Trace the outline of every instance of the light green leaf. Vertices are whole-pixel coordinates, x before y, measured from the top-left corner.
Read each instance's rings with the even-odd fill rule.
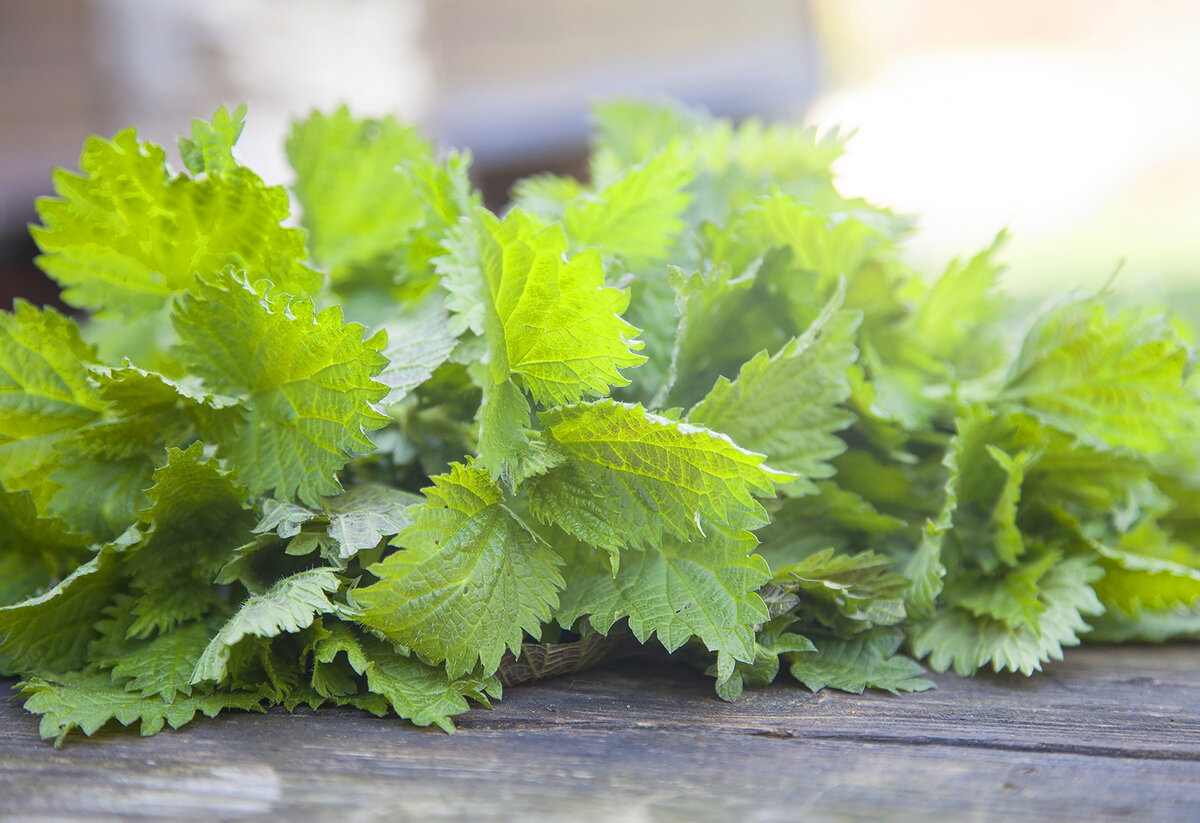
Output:
[[[340,557],[345,560],[362,550],[375,548],[383,537],[397,534],[413,522],[413,507],[423,502],[419,496],[387,486],[369,485],[352,486],[341,494],[325,500],[325,515],[328,520],[328,536],[338,543]]]
[[[1172,540],[1170,534],[1149,521],[1136,529],[1113,540],[1092,540],[1088,543],[1099,556],[1106,575],[1095,586],[1098,595],[1109,611],[1123,616],[1136,615],[1143,611],[1163,612],[1177,608],[1194,611],[1200,608],[1200,551],[1194,546]]]
[[[935,671],[944,671],[952,667],[956,673],[965,676],[990,663],[994,671],[1012,670],[1029,675],[1048,661],[1061,659],[1063,646],[1079,645],[1080,636],[1090,629],[1083,616],[1101,614],[1104,609],[1091,586],[1104,572],[1086,557],[1073,557],[1051,567],[1038,583],[1040,611],[1035,621],[1014,627],[993,618],[976,616],[964,608],[953,606],[942,607],[930,620],[916,626],[911,635],[912,651],[917,658],[928,657],[928,663]]]
[[[293,301],[284,295],[270,295],[265,284],[252,285],[241,276],[228,272],[201,283],[181,299],[174,320],[179,339],[178,356],[211,390],[239,398],[249,413],[218,441],[223,456],[242,470],[241,479],[255,495],[268,491],[281,500],[298,496],[306,505],[319,506],[321,497],[341,490],[336,474],[351,457],[374,449],[365,432],[390,422],[373,407],[387,394],[387,388],[373,380],[388,363],[380,353],[386,342],[382,333],[364,341],[362,325],[343,323],[340,307],[332,306],[318,313],[310,300]]]
[[[552,226],[539,230],[521,212],[511,212],[502,222],[480,210],[482,267],[490,301],[487,334],[492,355],[491,370],[494,383],[516,376],[539,404],[573,403],[586,395],[604,395],[609,387],[628,384],[618,369],[639,365],[645,359],[633,352],[641,346],[632,338],[638,331],[619,317],[629,303],[626,294],[604,285],[604,274],[598,253],[582,252],[563,262],[567,243],[560,227]]]
[[[601,102],[593,108],[596,132],[591,163],[593,179],[604,180],[617,176],[626,167],[642,161],[676,141],[686,144],[699,177],[692,187],[697,194],[693,218],[725,223],[730,214],[775,187],[814,202],[830,203],[841,201],[831,183],[830,165],[843,153],[843,139],[835,132],[820,133],[813,127],[784,123],[765,124],[758,118],[747,118],[735,126],[732,121],[672,102],[618,100]]]
[[[319,516],[318,511],[293,503],[267,498],[261,501],[262,516],[252,531],[256,534],[266,534],[275,531],[281,539],[289,539],[299,534],[303,525]]]
[[[837,220],[792,196],[776,193],[760,200],[741,213],[725,235],[718,236],[709,253],[716,263],[727,262],[740,271],[772,247],[788,249],[795,266],[816,273],[819,294],[828,294],[841,277],[852,278],[882,239],[873,227],[852,216]]]
[[[762,455],[741,449],[723,434],[650,413],[639,407],[606,400],[552,409],[540,415],[556,448],[567,454],[573,471],[579,473],[606,502],[608,510],[620,513],[617,522],[609,525],[609,531],[626,533],[626,545],[633,548],[656,545],[664,532],[685,540],[705,534],[709,525],[757,528],[767,522],[766,512],[753,495],[770,496],[774,493],[773,483],[790,481],[794,477],[765,466]],[[568,472],[562,467],[550,475],[550,480]]]
[[[812,481],[832,477],[835,469],[826,461],[844,452],[847,446],[835,433],[849,426],[856,417],[841,405],[851,396],[847,370],[858,354],[852,342],[859,317],[853,313],[836,311],[842,299],[840,291],[803,335],[792,340],[772,357],[762,352],[743,366],[734,382],[721,377],[708,395],[688,412],[687,421],[727,434],[742,447],[767,455],[773,467],[800,475],[799,479],[784,487],[785,493],[796,495],[816,493],[817,487]]]
[[[520,465],[530,459],[533,448],[523,430],[528,426],[528,404],[514,383],[519,383],[542,405],[575,402],[587,395],[604,395],[613,387],[629,383],[619,369],[638,365],[646,359],[633,352],[642,346],[632,338],[638,331],[619,317],[629,303],[626,294],[605,285],[600,253],[588,250],[566,260],[567,239],[557,224],[540,230],[526,214],[514,210],[501,222],[484,210],[477,211],[475,229],[460,228],[463,254],[478,253],[478,259],[446,261],[441,268],[454,271],[447,286],[460,298],[450,302],[451,308],[471,306],[465,297],[476,294],[473,288],[463,291],[473,274],[485,283],[481,296],[487,308],[482,321],[489,351],[481,415],[480,460],[493,480],[503,478],[510,484],[528,472]],[[463,321],[474,326],[478,321],[467,317]]]
[[[575,178],[545,173],[523,178],[515,183],[512,190],[512,202],[514,207],[549,221],[561,221],[565,215],[568,204],[585,195],[585,187]]]
[[[519,653],[524,630],[535,634],[540,624],[549,620],[563,582],[557,567],[563,562],[504,506],[499,492],[481,469],[454,464],[448,474],[433,478],[434,485],[425,490],[427,501],[413,512],[414,523],[392,542],[404,548],[369,569],[380,581],[352,593],[358,608],[355,619],[393,641],[410,647],[436,663],[444,661],[451,677],[457,677],[481,664],[486,675],[495,671],[506,649]]]
[[[593,133],[593,172],[600,172],[601,176],[612,173],[610,169],[635,165],[658,153],[678,138],[685,137],[713,122],[713,118],[702,110],[687,107],[675,101],[650,101],[627,99],[614,99],[596,102],[592,107]]]
[[[679,146],[658,153],[644,162],[632,167],[597,191],[584,194],[566,205],[563,223],[572,246],[579,248],[598,248],[606,256],[618,256],[630,267],[637,268],[662,259],[685,226],[681,216],[692,198],[683,190],[696,174],[688,156]]]
[[[104,410],[104,403],[89,379],[88,366],[96,360],[95,349],[82,343],[76,323],[51,308],[39,309],[18,298],[12,312],[0,312],[0,481],[6,488],[30,490],[36,505],[45,506],[55,488],[46,478],[60,463],[58,444],[78,428],[96,419]]]
[[[480,336],[484,335],[488,315],[487,284],[482,267],[481,234],[483,230],[478,221],[470,217],[463,217],[448,229],[443,240],[444,254],[435,257],[432,262],[445,294],[445,307],[451,312],[446,331],[457,338],[468,331]]]
[[[247,107],[242,103],[231,114],[225,106],[218,107],[210,123],[197,118],[192,121],[191,137],[179,139],[180,155],[187,169],[193,174],[219,175],[236,169],[238,165],[232,155],[232,149],[243,130]]]
[[[288,159],[298,175],[294,189],[303,209],[303,222],[314,257],[333,271],[335,279],[343,277],[350,266],[365,264],[402,246],[409,232],[423,221],[425,210],[421,194],[404,167],[409,164],[425,164],[433,162],[432,146],[412,127],[399,125],[392,117],[377,119],[354,119],[345,106],[328,115],[313,110],[307,119],[295,123],[287,142]]]
[[[43,224],[30,230],[43,253],[37,263],[64,287],[63,299],[73,306],[93,310],[101,317],[137,318],[150,314],[192,285],[197,273],[208,276],[229,266],[254,272],[254,277],[268,277],[282,290],[294,294],[309,294],[321,286],[321,276],[300,262],[305,258],[303,232],[279,225],[288,215],[288,198],[283,188],[266,186],[250,170],[239,167],[200,180],[168,174],[162,148],[139,140],[131,128],[110,139],[88,138],[80,163],[83,175],[57,170],[54,177],[58,198],[41,198],[37,208]]]
[[[327,536],[335,548],[334,556],[345,561],[360,551],[376,547],[383,537],[396,534],[412,523],[411,507],[422,503],[422,497],[389,486],[365,484],[350,487],[341,494],[325,498],[320,511],[272,499],[262,501],[262,517],[252,531],[256,534],[276,533],[281,539],[287,540],[301,536],[315,539],[313,549],[321,536],[310,532],[300,533],[304,524],[316,520],[325,522]],[[289,553],[304,554],[298,550],[289,546]]]
[[[1196,405],[1196,396],[1184,387],[1190,353],[1164,315],[1130,308],[1112,316],[1099,299],[1089,299],[1061,305],[1042,316],[1027,335],[1020,354],[1011,369],[1001,398],[1020,405],[1048,424],[1097,449],[1127,449],[1152,454],[1169,454],[1192,427],[1180,410]]]
[[[972,347],[977,346],[980,329],[995,318],[1001,304],[996,288],[998,277],[1002,269],[993,259],[1007,239],[1007,233],[1002,231],[988,248],[964,262],[953,261],[920,302],[910,320],[908,334],[930,356],[947,360],[958,360],[969,354]],[[897,352],[902,358],[906,352]]]

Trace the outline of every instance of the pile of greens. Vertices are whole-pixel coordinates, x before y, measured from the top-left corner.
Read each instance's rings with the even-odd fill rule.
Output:
[[[1028,319],[997,293],[996,245],[927,282],[899,254],[910,223],[891,212],[839,195],[830,173],[841,139],[794,126],[728,122],[673,105],[616,102],[598,106],[589,182],[545,174],[519,181],[502,216],[482,208],[463,153],[441,157],[412,127],[335,112],[297,122],[287,143],[303,229],[287,227],[290,198],[234,159],[244,111],[220,110],[179,143],[186,172],[170,171],[163,150],[128,131],[86,142],[78,173],[56,173],[57,197],[38,202],[40,263],[87,322],[21,302],[0,318],[0,672],[20,676],[19,690],[47,739],[137,720],[144,735],[226,709],[346,705],[452,730],[451,716],[500,696],[502,687],[651,647],[708,670],[725,700],[786,673],[809,688],[923,690],[923,669],[1035,671],[1081,640],[1157,640],[1200,633],[1200,391],[1187,329],[1160,312],[1110,309],[1107,294],[1066,297]]]

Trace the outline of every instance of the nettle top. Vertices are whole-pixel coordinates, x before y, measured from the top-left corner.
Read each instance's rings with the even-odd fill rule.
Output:
[[[128,131],[86,142],[78,173],[56,172],[57,197],[38,201],[40,262],[85,323],[21,302],[0,317],[0,668],[15,675],[47,738],[140,719],[143,734],[227,708],[346,704],[452,730],[450,716],[500,695],[501,683],[576,669],[651,642],[709,670],[726,700],[786,669],[810,689],[928,689],[917,659],[967,675],[984,665],[1030,673],[1082,638],[1157,639],[1200,631],[1200,411],[1186,331],[1159,312],[1108,309],[1104,295],[1064,298],[1028,320],[997,294],[996,244],[927,283],[898,254],[909,221],[836,191],[830,171],[841,139],[790,125],[734,124],[674,105],[615,102],[597,107],[589,183],[546,174],[520,181],[502,215],[482,208],[463,153],[440,157],[413,128],[338,111],[297,122],[287,143],[303,229],[288,228],[289,196],[239,164],[233,153],[245,112],[220,110],[179,143],[186,171],[170,170],[163,150]]]

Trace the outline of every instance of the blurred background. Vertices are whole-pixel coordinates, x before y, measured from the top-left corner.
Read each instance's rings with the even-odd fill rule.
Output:
[[[589,101],[610,95],[673,96],[734,118],[755,114],[858,130],[838,168],[843,191],[919,216],[919,230],[907,253],[928,273],[940,272],[949,258],[981,249],[1001,228],[1010,227],[1008,287],[1029,298],[1063,288],[1099,286],[1121,267],[1116,286],[1130,296],[1164,299],[1200,319],[1200,4],[1189,0],[717,0],[392,0],[0,0],[0,307],[17,295],[52,302],[55,291],[35,271],[26,225],[35,218],[32,198],[49,192],[53,166],[74,167],[85,136],[136,124],[144,136],[167,145],[220,104],[251,104],[240,156],[269,182],[290,183],[281,145],[290,117],[345,102],[359,115],[393,114],[419,123],[441,143],[473,150],[478,181],[492,205],[501,205],[513,179],[540,169],[582,173]]]

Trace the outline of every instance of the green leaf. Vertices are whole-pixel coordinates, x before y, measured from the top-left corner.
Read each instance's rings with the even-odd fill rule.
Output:
[[[327,535],[338,544],[340,558],[347,559],[360,551],[373,548],[385,537],[397,534],[413,523],[413,507],[421,503],[422,499],[416,495],[386,486],[360,485],[351,487],[339,495],[325,499],[325,511],[328,522]]]
[[[980,336],[987,333],[985,327],[993,320],[1002,303],[996,290],[998,277],[1003,268],[992,260],[1009,236],[1003,230],[988,248],[965,262],[953,261],[920,302],[910,321],[909,337],[930,356],[947,360],[961,360],[980,344]]]
[[[376,381],[388,387],[389,391],[383,402],[387,404],[397,403],[432,376],[433,372],[447,360],[458,344],[458,338],[450,333],[447,316],[442,310],[430,315],[407,321],[396,321],[385,324],[384,329],[387,334],[388,344],[382,352],[388,363],[376,377]]]
[[[298,573],[281,580],[261,595],[253,595],[245,601],[235,615],[227,621],[210,641],[195,663],[190,682],[194,684],[209,682],[219,683],[227,677],[231,650],[244,638],[250,636],[264,638],[274,637],[282,633],[295,633],[310,626],[318,615],[334,611],[337,607],[329,600],[328,593],[336,591],[341,583],[331,569],[318,568]]]
[[[166,460],[167,448],[191,445],[201,435],[219,439],[243,418],[243,411],[236,400],[206,392],[196,379],[175,380],[128,365],[121,368],[93,367],[90,374],[109,413],[80,428],[61,443],[62,464],[50,477],[59,486],[46,509],[63,518],[75,529],[109,540],[135,522],[137,513],[147,505],[145,491],[151,484],[151,473]]]
[[[540,442],[531,436],[531,407],[528,400],[516,383],[510,380],[485,385],[478,416],[479,420],[478,452],[480,465],[487,468],[490,479],[503,481],[514,490],[522,480],[537,474],[544,461]]]
[[[24,708],[31,713],[42,715],[39,731],[44,740],[54,739],[57,748],[71,731],[77,729],[90,736],[114,719],[126,727],[139,722],[142,736],[157,734],[166,724],[175,729],[191,721],[198,712],[212,718],[225,709],[264,711],[262,694],[239,692],[192,695],[169,702],[158,696],[144,696],[113,683],[105,673],[71,672],[50,676],[31,676],[19,683],[17,689],[25,699]]]
[[[345,106],[328,115],[313,111],[306,120],[295,122],[287,142],[287,156],[297,175],[295,190],[303,209],[303,222],[314,257],[333,271],[335,279],[344,276],[348,267],[368,263],[402,245],[408,233],[422,221],[425,212],[421,194],[403,167],[409,164],[433,162],[432,146],[412,127],[402,126],[390,117],[379,119],[354,119]]]
[[[1062,659],[1062,647],[1078,645],[1080,636],[1090,629],[1083,616],[1101,614],[1104,609],[1091,586],[1104,572],[1086,557],[1074,557],[1062,561],[1049,569],[1038,583],[1038,603],[1041,609],[1034,621],[1014,626],[989,616],[976,616],[966,609],[955,606],[942,607],[930,620],[916,626],[911,636],[912,651],[917,658],[928,657],[928,663],[935,671],[944,671],[952,667],[956,673],[965,676],[990,663],[994,671],[1012,670],[1029,675],[1048,661]]]
[[[910,581],[907,598],[910,613],[925,615],[931,614],[943,589],[947,568],[942,558],[943,548],[953,524],[953,516],[958,504],[959,470],[960,453],[954,444],[946,452],[943,464],[948,471],[948,477],[944,485],[942,506],[936,517],[926,520],[916,549],[905,564],[903,573]]]
[[[563,582],[559,572],[560,558],[521,523],[503,503],[500,494],[481,469],[454,464],[448,474],[433,478],[434,485],[425,490],[427,501],[413,512],[414,523],[392,541],[403,548],[370,569],[380,582],[353,592],[358,608],[355,618],[366,626],[438,663],[444,661],[451,677],[457,677],[481,664],[486,674],[495,672],[506,649],[518,654],[524,631],[536,633],[539,625],[549,620]]]
[[[729,533],[713,528],[707,538],[689,543],[667,537],[660,546],[625,557],[615,576],[603,556],[579,544],[572,549],[565,572],[566,585],[556,617],[563,628],[570,628],[582,616],[595,631],[606,635],[617,621],[625,618],[637,639],[644,644],[654,635],[668,651],[674,651],[695,636],[711,651],[722,651],[747,664],[755,659],[754,625],[768,620],[767,609],[755,591],[771,578],[764,559],[752,553],[756,541],[747,533]]]
[[[104,410],[104,403],[89,379],[88,365],[96,360],[95,349],[82,342],[75,322],[51,308],[39,309],[18,298],[12,312],[0,312],[0,481],[6,488],[30,490],[36,504],[44,506],[54,490],[47,477],[61,463],[57,445],[78,428],[96,419]]]
[[[83,535],[72,533],[65,522],[57,518],[39,517],[33,503],[32,495],[27,491],[11,492],[0,485],[0,606],[6,606],[38,593],[86,558],[84,548],[88,541]]]
[[[356,674],[365,676],[370,693],[367,697],[381,697],[398,716],[421,726],[436,725],[449,734],[455,730],[450,718],[469,709],[465,696],[487,704],[487,693],[499,693],[499,686],[494,679],[472,676],[456,679],[448,677],[444,669],[431,666],[411,657],[403,657],[385,643],[375,638],[356,635],[346,624],[338,622],[331,625],[329,636],[316,644],[313,663],[317,666],[333,664],[343,653],[348,664]],[[374,710],[373,702],[362,701],[363,708]]]
[[[744,269],[768,249],[775,247],[788,250],[796,267],[815,273],[819,293],[829,294],[841,277],[852,278],[882,239],[873,227],[853,217],[846,217],[837,221],[795,197],[776,193],[758,201],[739,215],[725,235],[716,237],[710,252],[713,261],[730,263],[735,270]]]
[[[193,692],[191,679],[197,660],[208,645],[211,633],[208,626],[203,623],[190,623],[149,639],[126,638],[132,614],[120,615],[98,625],[105,639],[93,645],[90,655],[98,667],[110,670],[113,682],[122,684],[126,691],[136,692],[145,697],[159,696],[168,703],[174,702],[179,695],[190,696]],[[117,606],[127,606],[127,601],[117,601]]]
[[[558,470],[533,478],[527,487],[530,513],[543,524],[556,526],[588,545],[608,550],[614,571],[619,568],[620,558],[619,551],[628,544],[627,530],[618,526],[624,519],[621,512],[602,493],[598,486],[572,463]]]
[[[181,138],[179,142],[180,154],[186,168],[194,175],[202,174],[217,175],[232,171],[239,166],[232,156],[232,149],[241,135],[247,110],[246,104],[241,104],[231,114],[225,106],[218,107],[210,123],[197,118],[192,120],[191,138]]]
[[[492,355],[491,374],[496,384],[515,375],[539,404],[573,403],[586,395],[604,395],[609,387],[628,384],[618,369],[639,365],[645,358],[633,352],[641,346],[632,338],[638,331],[620,318],[629,301],[624,293],[604,285],[604,274],[598,253],[583,252],[563,261],[567,243],[561,228],[554,226],[539,230],[521,212],[512,212],[501,222],[482,210],[477,215],[485,230],[481,237],[482,266],[489,297],[489,324],[486,330]]]
[[[775,569],[773,583],[784,590],[795,592],[799,599],[797,613],[807,623],[818,622],[828,628],[846,633],[859,632],[879,626],[891,626],[903,622],[907,615],[901,595],[905,587],[905,578],[890,571],[892,559],[869,550],[853,554],[837,553],[830,548],[815,553],[796,563]]]
[[[618,256],[630,267],[637,268],[662,259],[684,227],[681,217],[691,198],[683,191],[695,174],[688,155],[678,146],[658,153],[644,162],[632,167],[597,191],[585,194],[566,205],[562,223],[573,246],[580,248],[597,248],[607,256]]]
[[[813,275],[795,268],[788,250],[758,249],[755,256],[736,268],[727,263],[705,263],[697,273],[687,274],[676,268],[669,269],[668,281],[673,292],[673,313],[659,312],[646,317],[633,310],[630,315],[649,328],[648,340],[665,332],[675,334],[670,350],[670,378],[667,390],[654,399],[656,404],[667,401],[689,406],[703,399],[719,377],[733,378],[746,362],[763,351],[777,351],[790,344],[821,312],[835,292],[820,293]]]
[[[66,672],[80,668],[86,663],[88,645],[96,635],[95,627],[122,580],[118,554],[120,546],[106,545],[90,560],[77,568],[52,589],[40,595],[0,608],[0,673],[11,674],[19,672]]]
[[[656,545],[664,532],[683,540],[704,535],[709,525],[757,528],[767,521],[766,512],[753,495],[773,496],[775,482],[787,482],[794,477],[765,466],[762,456],[737,447],[726,435],[650,413],[640,407],[606,400],[552,409],[539,415],[556,447],[568,456],[573,472],[580,474],[607,503],[607,509],[618,513],[617,522],[609,524],[609,530],[625,532],[625,545],[634,548]],[[563,477],[568,470],[560,467],[550,477]]]
[[[1018,359],[1012,365],[1002,396],[1006,401],[1017,403],[1053,427],[1097,449],[1128,449],[1154,455],[1173,452],[1180,438],[1193,428],[1179,410],[1194,407],[1197,397],[1184,386],[1189,364],[1189,352],[1163,314],[1127,309],[1112,316],[1099,299],[1089,299],[1061,305],[1042,316],[1027,335]]]
[[[252,285],[238,274],[225,273],[201,284],[182,298],[173,320],[179,337],[178,356],[211,390],[238,398],[249,409],[246,417],[218,440],[223,456],[241,468],[241,479],[255,495],[268,491],[281,500],[297,496],[307,505],[318,506],[321,497],[341,490],[336,474],[352,456],[374,449],[365,432],[385,425],[389,419],[373,408],[387,393],[387,388],[373,380],[388,362],[380,353],[386,342],[382,333],[365,340],[360,324],[343,324],[341,310],[336,305],[317,312],[311,301],[271,295],[264,284]]]
[[[115,456],[127,456],[136,450],[136,443],[156,438],[171,446],[183,446],[197,436],[221,431],[228,422],[240,416],[237,399],[208,391],[196,377],[172,379],[164,375],[138,368],[126,361],[122,367],[92,367],[91,377],[111,415],[89,427],[98,439],[108,441],[103,452]]]
[[[945,594],[947,601],[977,617],[1001,621],[1009,626],[1036,625],[1044,609],[1040,585],[1047,572],[1063,558],[1058,552],[1049,551],[1037,556],[1023,558],[1021,564],[1003,574],[996,572],[958,572],[947,584]]]
[[[218,571],[232,558],[234,550],[247,540],[253,520],[245,489],[235,482],[233,472],[222,469],[216,460],[204,458],[201,444],[195,443],[185,451],[169,449],[166,464],[153,475],[154,484],[147,493],[150,504],[140,515],[139,527],[130,530],[124,563],[135,598],[132,608],[136,618],[129,630],[130,637],[147,637],[156,632],[168,631],[179,623],[202,616],[221,603],[220,592],[212,585]]]
[[[82,175],[56,170],[54,178],[58,198],[41,198],[37,205],[43,225],[30,229],[42,252],[37,264],[64,287],[63,299],[72,306],[92,310],[100,317],[139,318],[154,312],[193,284],[196,273],[209,276],[231,265],[271,279],[280,289],[295,294],[308,294],[320,287],[321,276],[300,262],[305,258],[303,232],[279,225],[288,215],[288,198],[283,188],[266,186],[251,171],[239,167],[199,179],[169,175],[162,148],[139,140],[131,128],[110,139],[88,138],[80,163]]]
[[[586,395],[605,395],[611,387],[629,383],[619,369],[638,365],[645,359],[633,352],[642,346],[632,338],[638,331],[619,317],[629,303],[626,294],[605,285],[600,253],[588,250],[565,260],[567,241],[560,226],[538,229],[527,215],[514,210],[502,222],[480,209],[474,234],[479,256],[476,264],[469,260],[446,264],[458,269],[448,288],[470,278],[466,273],[476,269],[484,284],[484,327],[489,353],[481,415],[480,458],[493,480],[502,477],[513,486],[513,478],[526,474],[521,465],[531,459],[531,446],[523,431],[528,425],[529,406],[513,381],[519,382],[542,405],[576,402]]]
[[[717,678],[716,691],[719,698],[728,702],[733,702],[741,698],[745,685],[764,686],[774,682],[779,670],[781,655],[799,652],[813,652],[817,648],[807,638],[787,630],[794,621],[793,616],[782,616],[765,623],[757,635],[754,661],[750,663],[737,662],[726,652],[718,652],[718,662],[705,672]]]
[[[796,653],[789,670],[792,676],[815,693],[828,687],[860,695],[867,687],[889,691],[895,694],[902,692],[917,692],[934,688],[933,682],[920,676],[925,672],[920,664],[908,657],[896,653],[903,640],[902,632],[895,630],[877,630],[846,640],[829,638],[817,640],[817,651]]]
[[[785,493],[800,495],[818,491],[812,480],[831,478],[835,472],[827,461],[846,450],[845,443],[834,434],[852,424],[855,415],[841,406],[850,396],[850,385],[846,372],[858,354],[851,340],[858,322],[856,314],[836,311],[841,301],[840,292],[802,336],[793,339],[772,357],[762,352],[743,366],[734,382],[722,377],[704,399],[689,411],[687,421],[724,433],[745,448],[767,455],[773,467],[800,475],[799,479],[784,488]]]
[[[1037,461],[1039,452],[1023,451],[1012,457],[994,444],[1014,442],[1015,423],[1012,419],[982,406],[975,406],[963,410],[956,422],[957,431],[943,462],[949,472],[942,509],[937,518],[927,523],[920,547],[909,561],[906,573],[914,582],[909,601],[921,612],[928,612],[941,589],[946,567],[969,569],[978,567],[989,574],[1000,568],[1013,566],[1026,549],[1026,541],[1017,522],[1018,510],[1026,469]]]

